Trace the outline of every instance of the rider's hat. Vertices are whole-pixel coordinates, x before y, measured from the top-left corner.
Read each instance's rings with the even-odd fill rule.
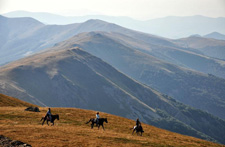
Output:
[[[99,112],[96,113],[99,114]]]

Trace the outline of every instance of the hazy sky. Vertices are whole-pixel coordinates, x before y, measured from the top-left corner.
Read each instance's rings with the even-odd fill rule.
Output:
[[[6,13],[12,11],[21,10],[35,12],[47,12],[59,14],[64,15],[73,15],[73,16],[101,14],[103,15],[120,16],[127,16],[138,19],[145,19],[161,17],[168,16],[179,16],[202,15],[212,17],[225,17],[225,0],[0,0],[0,14]]]

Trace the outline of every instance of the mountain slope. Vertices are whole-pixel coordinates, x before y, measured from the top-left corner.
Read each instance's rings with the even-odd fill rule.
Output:
[[[37,104],[42,105],[66,107],[73,107],[96,110],[105,112],[133,119],[140,118],[143,122],[164,128],[172,131],[205,139],[223,143],[225,130],[225,121],[224,121],[209,114],[189,107],[177,102],[172,98],[165,96],[154,90],[140,83],[129,78],[125,75],[119,72],[111,66],[100,59],[78,48],[61,48],[55,47],[48,51],[31,56],[9,64],[0,68],[0,82],[1,84],[0,91],[12,96],[16,96],[21,99]],[[218,132],[219,130],[224,130],[224,131]]]
[[[225,110],[225,94],[223,89],[225,88],[225,80],[211,75],[207,75],[167,63],[141,51],[135,49],[135,42],[133,48],[120,40],[120,42],[111,36],[115,36],[114,33],[92,32],[90,33],[85,33],[77,35],[70,39],[59,44],[54,48],[58,49],[77,46],[82,48],[92,54],[102,59],[108,63],[112,65],[124,73],[135,79],[152,87],[160,91],[161,92],[169,95],[184,103],[211,113],[222,118],[225,118],[225,114],[223,113]],[[140,43],[136,47],[140,47]],[[142,46],[145,45],[143,42]]]
[[[13,107],[26,107],[35,106],[35,105],[28,103],[12,97],[5,95],[0,93],[0,107],[10,107],[8,106]]]
[[[223,40],[218,40],[210,38],[197,37],[193,36],[193,37],[184,38],[173,41],[177,43],[181,46],[185,48],[189,49],[189,48],[193,50],[193,49],[199,51],[205,55],[207,56],[216,58],[225,60],[225,41]]]
[[[99,31],[114,32],[115,38],[119,36],[118,40],[123,39],[123,41],[131,47],[134,46],[139,50],[143,50],[147,53],[167,62],[181,66],[194,69],[205,73],[209,73],[217,76],[225,78],[225,70],[224,61],[220,60],[213,59],[203,55],[204,53],[197,49],[192,49],[186,48],[186,45],[178,44],[179,40],[177,41],[135,31],[124,28],[117,25],[98,20],[90,20],[83,23],[66,25],[44,25],[37,21],[37,27],[31,28],[26,31],[28,23],[30,25],[30,19],[26,18],[17,18],[16,21],[24,23],[19,27],[7,24],[11,22],[15,22],[15,18],[11,18],[1,17],[5,19],[1,20],[0,21],[3,26],[2,29],[3,31],[8,29],[9,31],[2,36],[0,40],[5,40],[0,48],[0,64],[16,60],[35,53],[46,48],[46,47],[50,47],[61,41],[65,40],[77,34],[82,32]],[[216,42],[214,41],[214,47],[206,46],[211,50],[221,50],[220,56],[222,56],[224,46],[225,48],[224,43]],[[6,38],[7,34],[14,34],[15,29],[20,32],[16,36],[9,35],[10,37]],[[117,36],[115,32],[119,33],[120,37],[117,33]],[[206,38],[203,42],[207,42]],[[127,42],[126,39],[131,39]],[[13,26],[12,28],[7,26]],[[120,36],[124,35],[123,37]]]
[[[131,135],[131,128],[135,125],[135,121],[109,114],[100,112],[101,117],[108,118],[108,123],[105,123],[105,131],[103,131],[101,127],[99,131],[95,126],[94,129],[90,129],[90,124],[84,124],[91,118],[95,116],[95,111],[86,110],[70,108],[52,108],[52,114],[59,114],[60,119],[55,121],[55,127],[46,126],[48,125],[41,126],[40,118],[46,113],[47,108],[40,108],[41,112],[39,113],[35,113],[24,111],[24,108],[8,107],[0,107],[0,115],[2,116],[0,120],[1,133],[6,136],[15,139],[31,144],[33,146],[101,146],[150,146],[154,147],[165,146],[173,146],[177,147],[182,146],[194,146],[198,147],[203,146],[208,146],[223,147],[223,145],[217,144],[199,139],[174,133],[167,131],[142,123],[145,132],[144,132],[143,136]]]

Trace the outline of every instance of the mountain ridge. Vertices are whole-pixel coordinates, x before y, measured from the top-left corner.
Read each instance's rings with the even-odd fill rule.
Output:
[[[93,18],[101,19],[112,23],[115,23],[127,28],[139,31],[153,34],[165,37],[170,38],[176,39],[186,37],[196,33],[202,35],[208,34],[215,31],[219,32],[224,34],[225,32],[223,25],[225,21],[225,17],[220,17],[216,18],[203,16],[201,15],[187,16],[170,16],[142,21],[137,20],[127,17],[122,17],[104,16],[100,15],[88,16],[62,16],[53,14],[45,13],[44,12],[45,16],[41,13],[37,12],[32,13],[30,12],[23,12],[25,14],[20,14],[21,12],[20,11],[16,11],[14,12],[10,12],[2,15],[4,15],[10,17],[18,17],[29,16],[37,19],[43,22],[51,22],[48,24],[66,24],[82,22]],[[201,27],[196,28],[196,26],[199,26],[204,24],[205,28]],[[48,16],[47,18],[44,17]],[[192,24],[189,23],[192,22]]]
[[[224,118],[223,113],[217,114],[223,111],[224,107],[219,107],[225,102],[221,99],[224,99],[223,95],[218,95],[218,93],[221,93],[221,88],[213,88],[215,87],[208,88],[203,85],[215,85],[220,83],[221,87],[225,86],[224,79],[218,78],[212,75],[194,71],[189,69],[178,66],[162,61],[157,58],[146,53],[136,49],[117,42],[114,38],[109,38],[111,33],[95,32],[90,33],[83,33],[76,36],[66,41],[60,43],[55,47],[56,51],[58,49],[69,47],[75,47],[77,46],[82,48],[88,52],[102,59],[127,75],[162,92],[171,96],[184,103],[207,111],[213,114]],[[213,105],[217,102],[218,106],[210,106],[213,97],[217,100],[212,103]],[[207,96],[201,93],[208,93]],[[215,108],[221,109],[218,112]],[[189,93],[193,95],[187,94]]]
[[[216,39],[221,40],[225,40],[225,35],[217,32],[212,32],[212,33],[204,35],[203,37],[208,38]]]

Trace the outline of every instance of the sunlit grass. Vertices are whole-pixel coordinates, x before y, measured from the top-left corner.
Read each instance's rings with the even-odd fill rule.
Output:
[[[99,131],[97,128],[91,129],[90,124],[85,124],[90,118],[95,117],[95,111],[84,110],[80,109],[64,108],[52,108],[52,114],[59,114],[60,120],[55,120],[55,126],[47,126],[45,123],[43,127],[40,122],[41,117],[45,115],[47,108],[40,108],[40,112],[32,112],[24,111],[25,107],[0,107],[0,134],[9,137],[14,140],[19,140],[37,147],[42,146],[153,146],[157,147],[172,146],[223,146],[202,140],[174,133],[157,128],[149,125],[143,124],[144,132],[143,136],[132,135],[132,130],[129,129],[135,125],[135,121],[130,120],[116,116],[104,113],[100,113],[102,117],[107,117],[109,123],[105,123],[105,132],[101,127]]]

